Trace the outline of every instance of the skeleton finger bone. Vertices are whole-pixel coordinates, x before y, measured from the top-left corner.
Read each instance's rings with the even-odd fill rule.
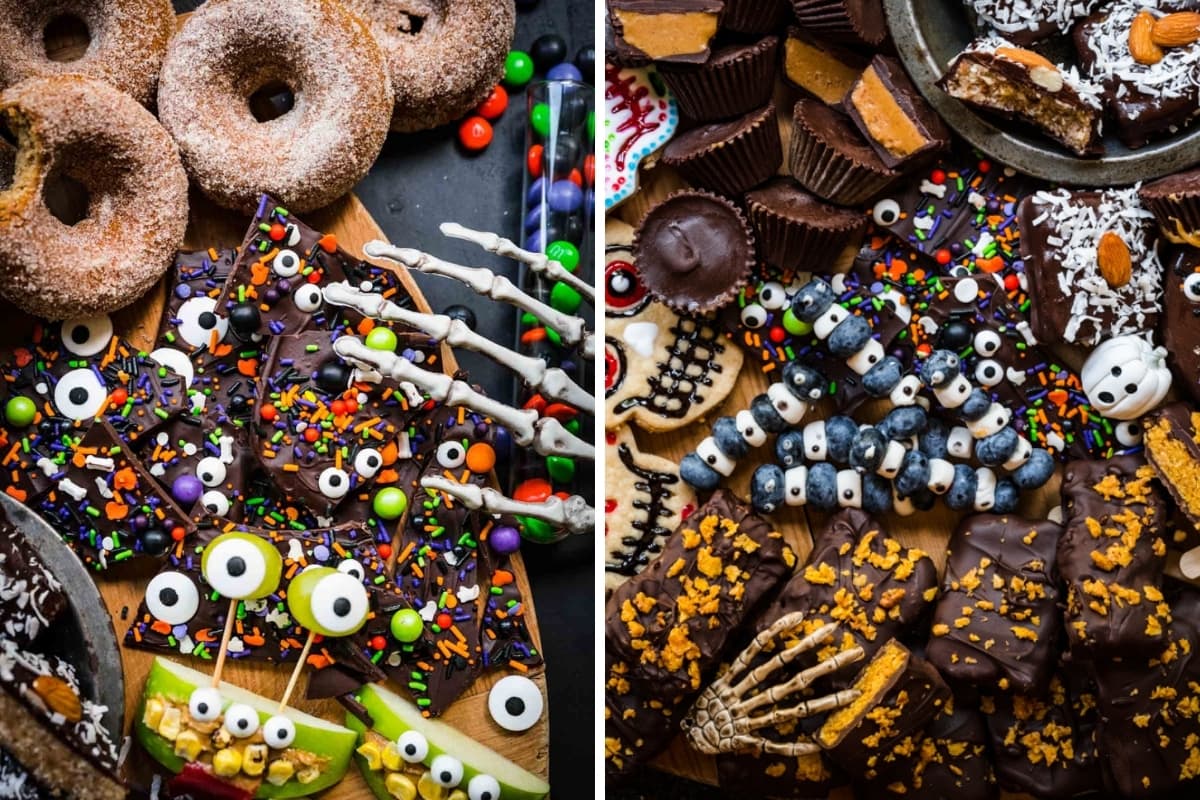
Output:
[[[439,226],[441,233],[448,237],[472,242],[489,252],[524,263],[534,272],[545,276],[550,279],[565,283],[593,303],[595,299],[594,287],[565,268],[558,262],[545,255],[522,249],[510,240],[492,233],[476,231],[455,223],[444,223]]]
[[[821,627],[755,669],[733,687],[733,692],[740,697],[750,689],[760,684],[775,670],[788,664],[803,653],[812,649],[830,637],[837,628],[837,623],[830,623]],[[769,639],[795,627],[798,622],[786,627],[778,627],[778,622],[763,632],[771,634]],[[794,614],[789,614],[780,620],[785,620]],[[754,640],[757,643],[762,634]],[[802,618],[804,612],[799,612]]]
[[[576,534],[593,532],[595,525],[595,510],[580,496],[574,495],[564,500],[554,495],[542,502],[536,503],[513,500],[493,489],[472,484],[461,484],[441,476],[427,476],[420,481],[423,488],[444,492],[472,510],[480,509],[493,514],[507,514],[537,518]]]
[[[364,248],[364,253],[369,257],[394,261],[412,269],[457,280],[465,284],[478,294],[513,305],[531,314],[544,324],[558,332],[563,342],[570,346],[581,345],[582,355],[590,360],[595,358],[594,335],[586,330],[582,319],[562,313],[521,291],[508,278],[481,267],[469,267],[442,260],[423,252],[407,248],[397,248],[381,241],[371,241]]]
[[[588,411],[594,411],[594,397],[577,384],[561,369],[547,366],[544,360],[523,355],[474,332],[462,321],[442,315],[421,313],[397,305],[385,299],[378,293],[362,291],[346,282],[327,285],[323,291],[324,299],[332,305],[350,307],[371,318],[399,322],[422,331],[437,341],[478,352],[519,374],[526,383],[550,399],[563,402]]]
[[[594,460],[594,447],[568,431],[554,418],[538,418],[537,412],[531,409],[517,409],[483,395],[468,384],[444,374],[423,370],[396,353],[372,349],[356,337],[344,336],[334,342],[333,349],[338,356],[362,370],[375,371],[384,378],[400,382],[409,382],[430,395],[432,399],[449,406],[464,406],[493,419],[508,429],[518,446],[531,447],[540,455],[557,455]]]

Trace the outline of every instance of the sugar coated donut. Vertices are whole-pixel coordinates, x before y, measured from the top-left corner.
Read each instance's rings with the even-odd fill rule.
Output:
[[[0,167],[0,294],[28,312],[51,319],[99,315],[129,304],[151,287],[165,271],[183,240],[188,220],[188,182],[175,144],[153,116],[131,97],[104,83],[78,75],[29,79],[0,93],[0,118],[17,139],[16,167],[7,182]],[[58,219],[47,204],[46,190],[65,178],[82,185],[88,196],[86,216],[72,226]]]
[[[484,100],[503,75],[505,60],[513,41],[515,22],[515,0],[345,0],[347,6],[369,21],[372,31],[387,55],[395,97],[392,130],[405,132],[429,129],[457,119]]]
[[[189,174],[206,194],[223,206],[252,212],[264,191],[277,198],[295,213],[325,206],[350,190],[372,166],[386,138],[392,105],[392,92],[382,51],[364,24],[334,0],[225,0],[201,5],[171,42],[162,72],[158,97],[160,120],[177,141]],[[250,104],[255,93],[286,87],[294,97],[294,106],[280,117],[259,122]]]
[[[106,82],[147,105],[154,100],[159,71],[175,26],[175,14],[169,0],[0,0],[0,91],[29,78],[66,74],[80,74]],[[85,30],[88,42],[84,54],[75,60],[54,60],[48,53],[47,43],[63,35],[71,39]]]

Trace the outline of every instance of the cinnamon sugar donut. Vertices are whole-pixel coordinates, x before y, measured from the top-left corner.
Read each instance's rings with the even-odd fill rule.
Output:
[[[457,119],[484,100],[504,73],[505,60],[513,41],[515,22],[515,0],[343,0],[347,6],[369,21],[372,31],[387,55],[395,97],[395,106],[391,126],[394,131],[408,132],[429,129]]]
[[[105,83],[78,75],[28,79],[0,94],[0,118],[17,139],[17,156],[10,184],[0,182],[0,294],[28,312],[51,320],[109,313],[136,300],[162,276],[183,240],[188,220],[187,178],[174,143],[152,115],[132,98]],[[64,176],[83,185],[89,197],[86,217],[72,226],[60,221],[45,203],[46,189]]]
[[[0,91],[28,78],[67,74],[80,74],[106,82],[148,106],[154,99],[159,71],[175,26],[175,14],[169,0],[0,0]],[[48,29],[52,34],[64,23],[86,27],[90,41],[83,56],[74,61],[56,61],[48,57],[46,43]]]
[[[392,107],[392,92],[382,51],[363,23],[334,0],[225,0],[201,5],[171,42],[161,75],[158,98],[160,119],[179,145],[187,171],[205,193],[222,206],[248,211],[255,209],[260,193],[269,193],[297,213],[327,205],[350,190],[365,175],[383,147]],[[251,97],[261,89],[285,84],[294,96],[294,106],[281,116],[261,123],[251,110]]]

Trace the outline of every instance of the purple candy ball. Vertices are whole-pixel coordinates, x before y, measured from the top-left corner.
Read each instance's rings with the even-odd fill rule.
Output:
[[[174,480],[171,490],[173,498],[185,508],[197,502],[203,494],[204,490],[203,484],[198,477],[192,474],[182,474]]]
[[[577,67],[569,62],[562,62],[551,68],[546,74],[547,79],[553,81],[571,81],[582,82],[583,78],[582,74]]]
[[[516,528],[509,526],[500,526],[492,530],[488,537],[488,541],[492,550],[496,553],[502,555],[510,554],[518,551],[521,543],[520,534]]]
[[[549,190],[547,200],[548,204],[553,211],[564,213],[570,213],[579,209],[583,202],[583,194],[581,189],[569,180],[560,180],[552,183]]]

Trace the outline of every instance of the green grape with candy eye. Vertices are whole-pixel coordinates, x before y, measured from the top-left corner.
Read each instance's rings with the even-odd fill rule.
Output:
[[[266,541],[254,535],[240,532],[230,532],[217,537],[205,548],[201,561],[201,572],[205,579],[214,590],[226,598],[242,600],[257,600],[271,594],[278,588],[282,573],[282,559],[277,549]]]
[[[354,634],[365,624],[369,611],[369,601],[365,587],[354,575],[329,567],[310,567],[293,579],[288,589],[287,604],[290,613],[299,624],[310,631],[329,637],[342,637]]]

